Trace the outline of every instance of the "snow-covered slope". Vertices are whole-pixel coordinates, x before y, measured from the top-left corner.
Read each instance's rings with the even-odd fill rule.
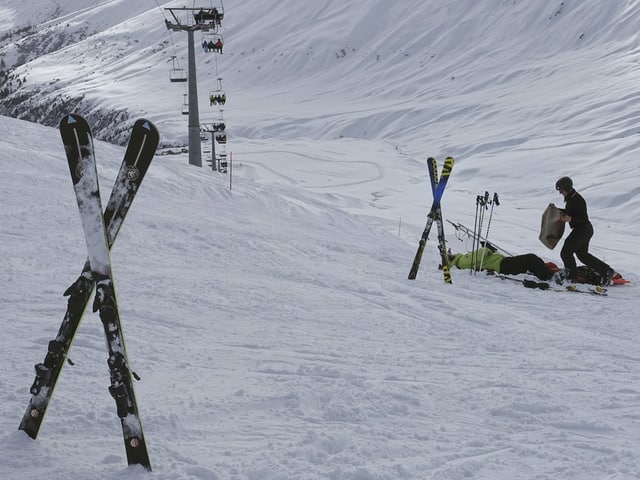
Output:
[[[294,479],[503,478],[631,479],[640,474],[637,448],[639,387],[636,367],[638,352],[637,292],[634,286],[611,289],[608,298],[527,290],[514,283],[458,271],[451,287],[442,284],[434,245],[429,243],[417,282],[405,280],[416,245],[397,238],[368,217],[350,215],[327,194],[307,194],[300,187],[277,185],[281,177],[261,172],[261,182],[245,178],[252,167],[239,163],[231,192],[225,178],[185,165],[185,158],[157,156],[111,255],[133,369],[142,376],[137,391],[154,469],[150,477],[162,479]],[[2,118],[1,193],[2,317],[5,321],[0,375],[0,457],[4,478],[148,478],[141,468],[126,468],[118,422],[109,393],[103,330],[95,314],[87,313],[71,353],[75,366],[66,366],[37,442],[16,430],[28,397],[33,363],[40,362],[65,310],[62,292],[79,272],[86,254],[66,166],[55,130]],[[97,143],[103,197],[115,177],[122,148]],[[346,152],[358,157],[358,146]],[[453,248],[463,246],[450,236]]]
[[[184,155],[157,155],[111,256],[131,362],[142,378],[136,389],[155,471],[127,468],[113,401],[109,396],[104,339],[97,317],[88,312],[70,354],[76,365],[66,367],[37,442],[16,430],[26,405],[34,364],[41,361],[65,311],[64,289],[75,279],[85,258],[84,243],[58,133],[50,128],[0,116],[0,165],[0,318],[5,319],[0,351],[0,462],[3,478],[216,479],[631,479],[640,477],[638,344],[637,247],[640,217],[636,96],[639,5],[634,1],[531,2],[494,0],[445,2],[358,0],[310,2],[245,0],[225,3],[225,54],[217,58],[198,51],[200,110],[204,121],[216,116],[206,97],[218,74],[223,76],[228,99],[225,111],[234,161],[232,178],[189,166]],[[181,3],[6,0],[0,8],[0,19],[16,32],[31,22],[33,30],[0,39],[6,69],[24,55],[24,64],[11,71],[14,91],[2,99],[3,111],[53,125],[67,107],[90,118],[101,138],[121,138],[130,120],[143,115],[156,123],[167,145],[186,140],[186,118],[179,113],[183,89],[167,81],[171,54],[185,64],[186,37],[166,30],[163,7]],[[424,159],[454,155],[457,162],[442,202],[445,218],[473,225],[476,194],[499,192],[489,236],[514,253],[533,252],[560,264],[558,252],[546,250],[537,239],[541,213],[549,202],[562,203],[553,186],[559,176],[570,175],[587,199],[596,230],[591,249],[635,282],[604,297],[527,290],[514,283],[454,270],[454,285],[443,285],[432,233],[417,281],[406,280],[431,199]],[[124,149],[100,142],[96,144],[103,197],[108,194]],[[450,247],[457,252],[469,247],[446,228]]]

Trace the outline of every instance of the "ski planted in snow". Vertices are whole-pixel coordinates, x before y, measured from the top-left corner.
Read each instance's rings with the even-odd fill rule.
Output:
[[[434,198],[432,205],[427,217],[427,223],[420,239],[419,244],[408,278],[412,280],[416,278],[428,237],[433,223],[436,222],[438,232],[439,250],[441,255],[444,278],[445,283],[452,283],[451,278],[442,221],[441,200],[443,194],[454,164],[454,160],[451,156],[446,158],[442,169],[441,177],[438,181],[437,168],[437,162],[432,156],[428,160],[428,167],[433,196]]]
[[[449,258],[447,252],[442,215],[441,205],[438,206],[436,221],[438,245],[439,252],[441,256],[441,268],[443,272],[444,282],[451,284],[452,282],[449,263]],[[431,181],[431,187],[433,196],[435,197],[439,182],[438,180],[437,163],[435,159],[432,156],[429,160],[429,173]]]
[[[67,290],[64,295],[69,297],[66,313],[55,339],[49,342],[48,352],[43,363],[36,365],[36,377],[30,390],[32,395],[19,428],[24,431],[32,438],[36,438],[65,361],[70,361],[67,356],[97,278],[91,267],[91,258],[88,258],[80,276]],[[134,125],[126,152],[103,217],[100,210],[100,223],[107,226],[106,232],[109,249],[113,245],[143,178],[155,153],[159,139],[158,131],[149,120],[139,119]],[[90,158],[94,165],[92,140],[89,128],[85,121],[79,116],[71,115],[65,117],[61,123],[61,131],[71,169],[71,155],[75,156],[74,163],[76,170],[72,175],[74,182],[79,181],[85,162],[84,157]],[[140,428],[140,438],[131,435],[130,441],[143,447],[144,454],[129,456],[129,446],[127,452],[131,463],[140,463],[149,468],[149,462]],[[104,278],[100,278],[104,292]],[[91,201],[95,204],[96,196]],[[136,451],[142,450],[135,446]]]
[[[107,361],[110,372],[111,383],[109,390],[116,403],[116,409],[122,425],[125,447],[129,464],[140,464],[147,468],[151,468],[134,392],[133,383],[134,377],[129,365],[113,282],[107,233],[104,223],[92,137],[89,125],[82,117],[75,115],[66,115],[60,122],[60,131],[68,161],[87,247],[90,267],[96,290],[93,311],[98,311],[104,328],[109,356]]]

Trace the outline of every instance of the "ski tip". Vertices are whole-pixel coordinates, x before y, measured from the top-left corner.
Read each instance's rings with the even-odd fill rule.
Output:
[[[73,125],[81,123],[86,123],[86,121],[80,115],[76,114],[65,114],[62,118],[60,123],[61,127],[63,125]]]
[[[152,124],[149,120],[145,119],[141,118],[143,119],[139,119],[138,121],[141,127],[147,130],[151,131],[153,127],[152,128]]]
[[[63,118],[63,122],[70,124],[78,123],[79,121],[76,115],[74,114],[66,114]]]
[[[149,120],[145,118],[138,118],[134,124],[134,127],[141,128],[149,132],[153,132],[157,131],[157,130],[154,124]]]
[[[66,115],[62,117],[59,123],[59,128],[61,129],[71,123],[75,121],[71,115]]]

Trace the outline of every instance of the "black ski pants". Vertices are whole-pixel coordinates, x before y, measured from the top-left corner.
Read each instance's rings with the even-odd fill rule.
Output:
[[[567,278],[575,280],[577,276],[577,268],[575,256],[585,265],[590,267],[602,275],[605,275],[610,268],[610,266],[596,257],[589,253],[589,243],[594,231],[591,222],[577,226],[573,229],[566,239],[560,253],[564,266],[567,271]]]
[[[500,267],[500,273],[504,274],[513,275],[524,273],[532,273],[538,278],[544,281],[551,279],[553,275],[553,271],[547,266],[541,258],[534,254],[531,253],[527,254],[509,257],[505,257],[502,261]]]

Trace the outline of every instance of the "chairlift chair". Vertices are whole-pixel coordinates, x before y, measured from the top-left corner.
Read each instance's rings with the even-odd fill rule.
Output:
[[[183,96],[184,97],[183,104],[181,108],[181,113],[184,115],[188,115],[189,113],[189,106],[186,92]]]
[[[170,72],[170,82],[174,83],[183,82],[187,82],[187,75],[185,69],[177,68],[173,68]]]
[[[226,93],[222,90],[210,90],[209,95],[210,105],[224,105],[226,102]]]
[[[224,41],[222,35],[217,32],[203,32],[203,41],[202,45],[204,50],[207,52],[213,52],[217,50],[214,45],[219,41],[224,45]]]
[[[222,153],[217,155],[217,158],[220,169],[223,173],[226,173],[228,165],[226,153]]]
[[[223,41],[221,33],[214,31],[208,31],[206,30],[202,32],[202,39],[205,40],[209,41],[210,40],[217,41],[220,37]]]
[[[170,82],[187,82],[187,75],[185,69],[180,68],[176,64],[176,57],[175,55],[170,58],[172,64],[172,68],[170,71]]]
[[[223,115],[224,111],[225,110],[221,109],[219,111],[219,115],[217,120],[212,121],[211,126],[211,130],[214,132],[225,132],[226,128],[226,126]]]
[[[194,20],[196,24],[211,24],[220,25],[222,20],[224,17],[224,13],[223,8],[215,7],[211,9],[201,9],[194,13]]]

